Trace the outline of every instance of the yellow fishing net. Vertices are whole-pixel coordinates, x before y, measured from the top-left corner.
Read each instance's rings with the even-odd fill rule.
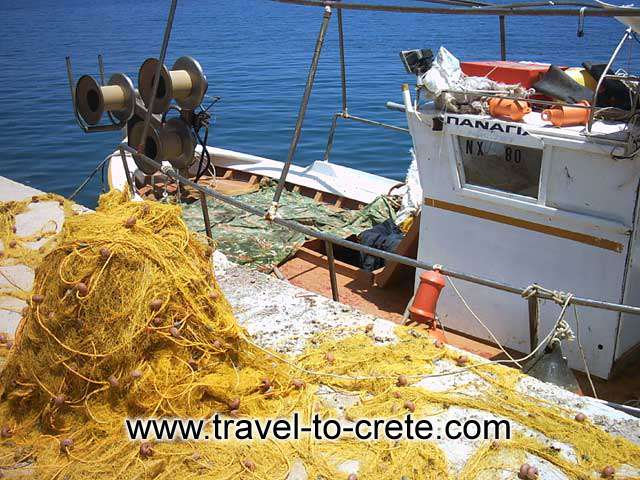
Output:
[[[323,332],[295,359],[258,347],[235,319],[217,284],[209,261],[211,249],[186,229],[178,207],[152,202],[129,202],[125,194],[114,192],[102,196],[96,213],[67,216],[62,233],[40,253],[22,252],[37,267],[34,285],[12,348],[0,347],[6,358],[0,377],[0,477],[80,479],[211,478],[283,479],[303,464],[308,479],[348,478],[342,463],[359,460],[358,479],[492,479],[498,471],[517,471],[526,454],[543,458],[571,478],[592,478],[606,466],[640,469],[640,447],[619,437],[610,435],[587,420],[578,423],[568,411],[514,390],[519,374],[514,370],[497,366],[474,366],[479,392],[473,396],[455,389],[436,391],[410,384],[435,372],[435,362],[456,361],[458,353],[436,344],[427,334],[399,327],[395,343],[376,343],[369,328]],[[575,455],[573,461],[533,436],[518,436],[509,441],[483,442],[461,471],[455,472],[437,442],[403,441],[357,441],[351,437],[327,443],[312,440],[245,442],[192,441],[144,443],[128,441],[123,419],[141,417],[210,418],[216,411],[233,417],[287,417],[294,411],[309,419],[315,412],[327,417],[340,415],[324,394],[328,390],[352,399],[345,413],[346,420],[368,417],[403,417],[409,410],[419,417],[435,416],[455,406],[485,411],[514,421],[549,438],[570,445]],[[0,235],[5,245],[13,240],[13,221],[24,205],[1,205]],[[20,254],[9,249],[2,262],[19,260]]]

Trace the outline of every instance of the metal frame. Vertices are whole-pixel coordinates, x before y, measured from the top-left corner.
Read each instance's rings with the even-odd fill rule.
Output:
[[[270,0],[275,2],[305,6],[328,7],[349,10],[426,14],[479,15],[500,16],[560,16],[625,17],[640,16],[640,9],[629,7],[606,7],[595,2],[582,2],[566,1],[517,3],[506,5],[491,4],[479,5],[470,4],[462,6],[462,2],[447,0],[420,0],[430,3],[444,4],[457,8],[433,7],[419,7],[399,5],[352,3],[342,2],[338,0]],[[566,6],[574,8],[556,8]]]
[[[73,110],[76,122],[85,133],[89,133],[111,131],[120,130],[126,127],[127,123],[127,120],[116,122],[110,112],[108,112],[111,123],[107,125],[87,125],[82,119],[77,109],[76,102],[75,82],[74,80],[71,61],[71,57],[67,55],[66,62],[67,78],[70,90]],[[101,85],[104,86],[104,69],[102,55],[98,55],[98,61]]]
[[[625,31],[617,46],[612,53],[604,70],[596,85],[593,98],[590,109],[587,127],[587,135],[592,135],[591,132],[594,120],[594,115],[600,89],[605,79],[608,78],[622,79],[623,78],[627,81],[639,84],[638,78],[632,77],[627,78],[616,75],[611,75],[607,73],[610,69],[626,41],[633,37],[633,33],[631,27],[628,27]],[[636,84],[636,90],[633,97],[632,109],[629,114],[630,118],[635,114],[639,92]],[[628,142],[630,135],[630,131],[627,140]]]

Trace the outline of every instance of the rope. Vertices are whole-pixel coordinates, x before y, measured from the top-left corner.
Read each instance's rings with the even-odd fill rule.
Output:
[[[552,331],[554,332],[549,341],[549,343],[555,343],[559,344],[563,341],[571,341],[575,340],[575,336],[569,324],[564,319],[564,312],[574,296],[574,294],[560,291],[547,289],[537,284],[531,284],[522,292],[522,297],[528,299],[533,296],[537,296],[541,292],[551,296],[551,299],[559,305],[564,305],[562,313],[556,322]]]
[[[69,200],[73,200],[77,194],[81,192],[84,188],[95,175],[103,166],[106,162],[112,158],[112,157],[117,154],[113,153],[106,156],[94,169],[78,186],[74,191],[69,197]]]
[[[579,319],[576,306],[574,304],[573,307],[574,315],[576,323],[576,337],[580,352],[583,362],[585,368],[585,372],[594,396],[594,398],[598,399],[597,392],[594,385],[587,362],[583,346],[581,342],[580,332]]]
[[[511,356],[491,330],[478,316],[471,308],[466,300],[462,295],[455,285],[454,281],[449,277],[445,277],[450,284],[455,292],[466,308],[471,314],[478,322],[489,334],[494,341],[498,346],[503,353],[514,363],[520,368],[522,368],[521,364]]]
[[[535,356],[540,350],[542,346],[545,346],[555,338],[559,328],[560,331],[559,337],[563,335],[564,327],[560,327],[567,309],[573,296],[572,294],[565,294],[566,296],[560,313],[553,327],[550,331],[534,350],[522,358],[505,360],[490,360],[473,364],[465,367],[460,367],[456,369],[434,374],[426,374],[404,375],[409,379],[415,379],[419,380],[429,378],[436,378],[457,375],[478,367],[501,364],[506,365],[513,363],[518,364],[526,361]],[[363,381],[390,380],[397,379],[397,376],[382,375],[376,376],[358,376],[346,375],[315,371],[306,369],[269,350],[268,350],[253,342],[248,338],[244,338],[245,341],[259,350],[272,357],[306,374],[319,377],[329,377],[343,380],[354,381]]]

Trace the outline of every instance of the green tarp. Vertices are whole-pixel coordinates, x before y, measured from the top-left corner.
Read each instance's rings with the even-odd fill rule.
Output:
[[[267,269],[286,260],[307,240],[304,235],[281,226],[266,221],[262,218],[243,211],[226,203],[209,198],[208,203],[213,238],[217,244],[217,248],[233,262]],[[391,197],[380,196],[361,210],[345,210],[318,203],[313,200],[298,193],[286,191],[282,194],[278,211],[281,218],[296,221],[307,226],[345,238],[353,234],[357,234],[389,218],[395,219],[395,204]],[[257,192],[235,196],[234,198],[265,211],[271,204],[276,187],[272,184],[261,187]],[[183,216],[190,229],[199,232],[205,231],[200,203],[196,202],[189,205],[183,205]]]

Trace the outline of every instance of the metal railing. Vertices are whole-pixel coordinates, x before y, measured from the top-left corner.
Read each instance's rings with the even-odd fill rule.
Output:
[[[338,0],[271,0],[281,3],[306,6],[335,8],[345,10],[429,14],[508,16],[556,16],[627,17],[640,16],[640,9],[629,7],[606,7],[595,2],[579,2],[565,1],[517,3],[503,6],[495,4],[463,6],[457,2],[440,0],[436,2],[431,0],[428,3],[437,3],[451,5],[456,8],[438,7],[426,7],[342,2]],[[559,8],[567,6],[574,8]]]

